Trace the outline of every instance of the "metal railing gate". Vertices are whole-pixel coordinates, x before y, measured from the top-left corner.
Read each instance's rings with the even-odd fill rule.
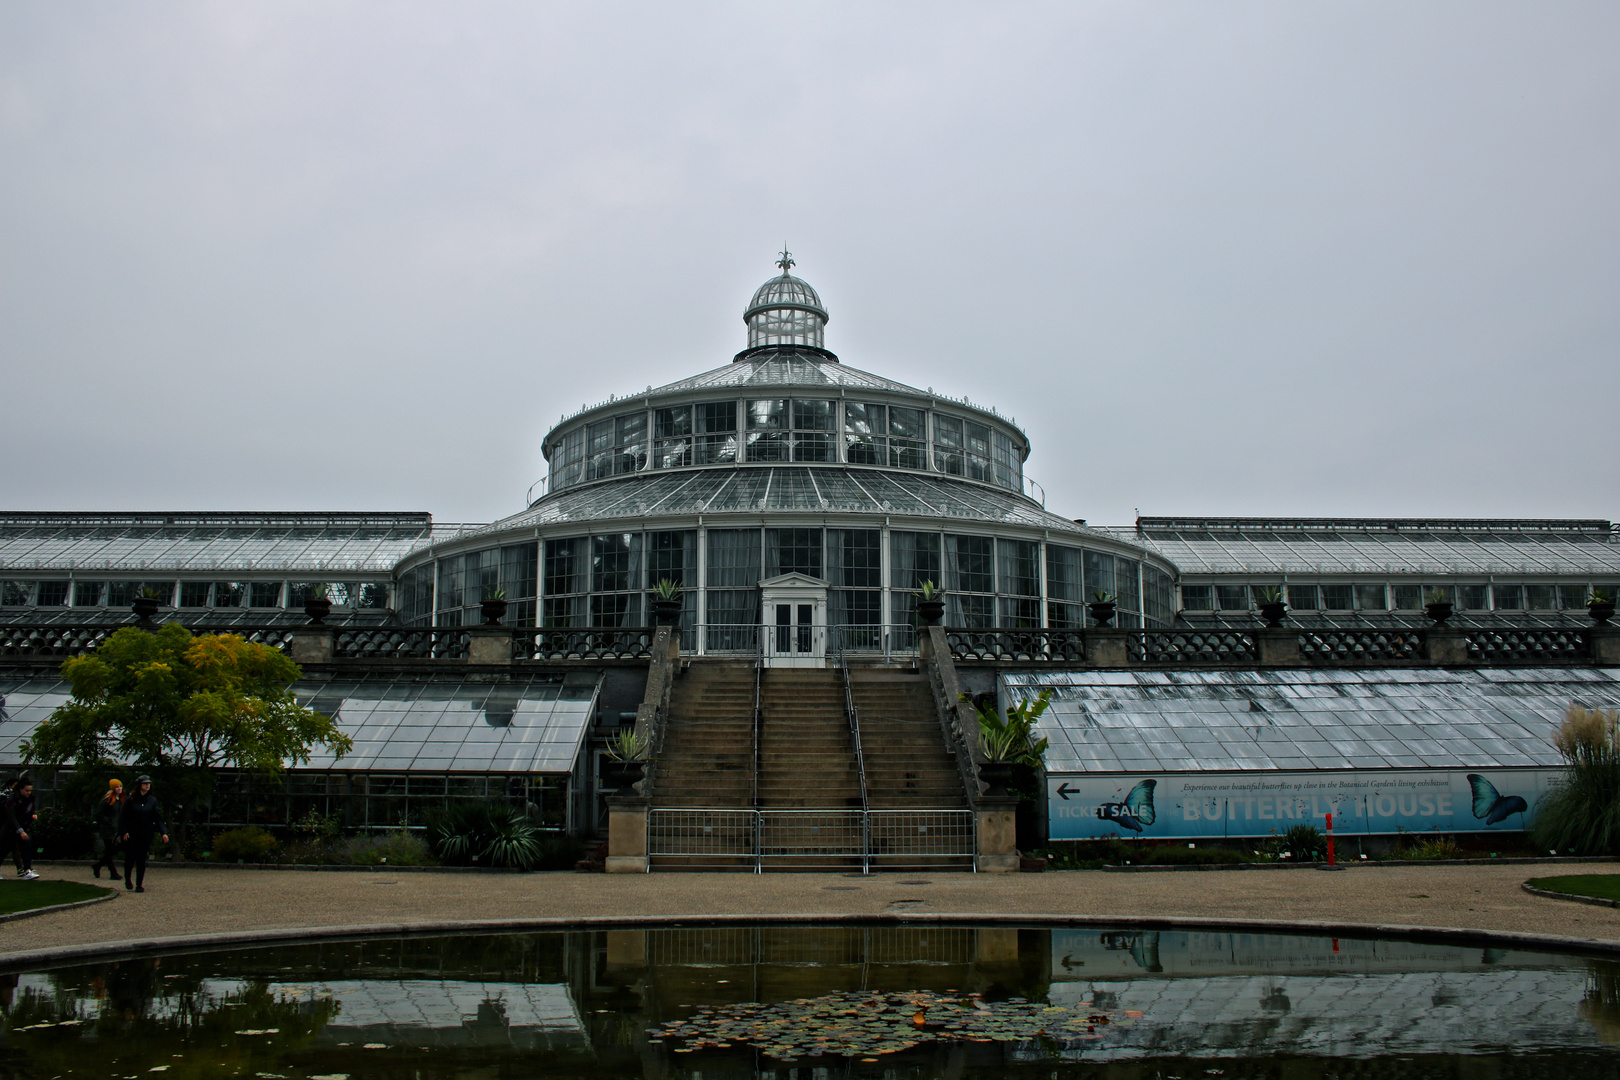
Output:
[[[665,858],[692,867],[764,870],[809,870],[859,867],[864,873],[874,869],[972,868],[975,852],[975,816],[971,810],[740,809],[651,809],[648,814],[648,854],[651,859]]]

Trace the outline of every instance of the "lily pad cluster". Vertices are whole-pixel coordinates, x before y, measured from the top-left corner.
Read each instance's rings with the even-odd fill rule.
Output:
[[[779,1061],[826,1055],[865,1057],[894,1053],[932,1042],[1019,1042],[1043,1037],[1068,1042],[1101,1039],[1108,1029],[1133,1025],[1143,1014],[1137,1010],[1097,1009],[1088,1000],[1069,1007],[1016,998],[991,1002],[973,994],[910,991],[901,993],[843,992],[770,1004],[742,1003],[698,1010],[689,1019],[669,1022],[648,1032],[654,1042],[678,1041],[677,1054],[746,1044]]]

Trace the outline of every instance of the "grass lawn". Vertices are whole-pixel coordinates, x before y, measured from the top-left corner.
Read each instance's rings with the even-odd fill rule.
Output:
[[[12,914],[37,908],[92,899],[113,890],[81,883],[50,880],[20,881],[8,874],[0,885],[0,914]]]
[[[1533,887],[1554,891],[1620,901],[1620,874],[1574,875],[1531,879],[1528,883]]]

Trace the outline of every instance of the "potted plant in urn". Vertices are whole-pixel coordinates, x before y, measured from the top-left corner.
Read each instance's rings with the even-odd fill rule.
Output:
[[[1615,614],[1615,598],[1600,588],[1593,588],[1589,594],[1587,604],[1590,616],[1598,625],[1606,624]]]
[[[332,606],[328,593],[328,586],[323,583],[310,586],[304,602],[304,612],[309,617],[311,625],[324,625],[324,620],[330,613]]]
[[[1433,589],[1426,593],[1425,614],[1439,626],[1443,626],[1453,613],[1453,604],[1448,598],[1446,592],[1440,589]]]
[[[939,626],[943,618],[945,606],[944,601],[945,591],[937,586],[932,580],[924,580],[913,594],[917,599],[917,613],[924,626]]]
[[[150,587],[142,587],[132,600],[132,610],[141,624],[148,624],[159,609],[163,597],[156,588]]]
[[[484,587],[480,604],[480,609],[484,625],[499,625],[507,610],[508,603],[504,589],[498,586]]]
[[[1109,627],[1116,615],[1117,596],[1102,589],[1093,590],[1091,601],[1087,605],[1089,611],[1098,627]]]
[[[654,626],[679,626],[683,605],[681,596],[683,591],[681,583],[665,577],[657,583],[653,591],[653,604]]]
[[[601,765],[601,775],[604,788],[611,787],[623,794],[629,794],[634,784],[643,778],[651,748],[649,739],[634,728],[623,728],[609,741],[605,750],[606,756]]]
[[[1258,598],[1257,607],[1260,614],[1266,621],[1266,628],[1279,628],[1287,610],[1283,590],[1276,586],[1267,586],[1257,590],[1256,594]]]

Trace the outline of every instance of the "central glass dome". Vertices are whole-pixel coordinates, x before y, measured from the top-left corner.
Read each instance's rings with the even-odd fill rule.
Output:
[[[823,349],[824,328],[829,316],[816,291],[806,282],[790,274],[790,269],[795,265],[790,253],[783,251],[777,265],[782,268],[782,274],[766,282],[757,290],[743,316],[748,329],[748,350],[770,346],[804,346]]]

